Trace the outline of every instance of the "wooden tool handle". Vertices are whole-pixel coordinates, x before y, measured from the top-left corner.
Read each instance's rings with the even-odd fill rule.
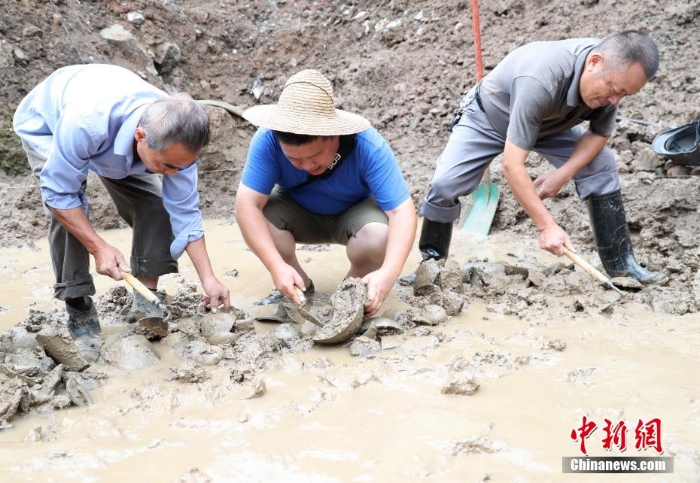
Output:
[[[300,300],[302,307],[306,302],[306,297],[304,292],[299,287],[295,285],[295,289],[298,296]]]
[[[608,278],[595,268],[579,256],[572,252],[564,246],[562,246],[563,251],[565,255],[569,258],[577,265],[593,277],[606,286],[610,282]]]
[[[577,265],[604,285],[609,288],[615,291],[623,297],[625,294],[613,284],[611,280],[580,257],[569,250],[564,246],[562,246],[564,254],[568,257]]]
[[[124,280],[128,282],[136,291],[146,299],[151,302],[160,307],[161,302],[157,295],[149,289],[140,281],[129,272],[121,271],[121,274]]]

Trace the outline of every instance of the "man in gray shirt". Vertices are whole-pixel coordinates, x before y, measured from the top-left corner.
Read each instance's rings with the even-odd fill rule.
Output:
[[[447,258],[454,221],[461,215],[459,198],[475,190],[490,162],[502,151],[504,175],[515,197],[534,223],[540,234],[540,247],[558,256],[563,254],[563,246],[573,249],[569,236],[555,221],[541,200],[555,196],[569,180],[574,179],[579,197],[587,202],[600,258],[609,276],[629,276],[643,283],[656,283],[664,278],[664,274],[651,272],[640,266],[634,258],[621,197],[619,175],[612,151],[605,146],[615,127],[617,106],[623,97],[637,93],[658,70],[659,57],[657,46],[648,35],[633,30],[614,34],[603,40],[592,38],[530,43],[511,52],[463,100],[458,121],[454,124],[449,141],[438,161],[436,170],[420,212],[424,218],[419,247],[425,260]],[[558,169],[538,177],[533,183],[525,168],[525,161],[530,151],[536,151]],[[587,130],[580,124],[589,121]]]

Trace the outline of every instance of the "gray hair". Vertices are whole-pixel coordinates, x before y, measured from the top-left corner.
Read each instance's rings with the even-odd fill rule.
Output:
[[[638,63],[642,66],[647,80],[651,79],[655,74],[659,66],[659,54],[657,45],[649,35],[638,31],[629,30],[613,34],[605,38],[593,51],[599,53],[606,55],[614,69],[621,68],[625,68],[631,64]]]
[[[190,152],[197,153],[209,143],[210,137],[210,127],[208,115],[204,107],[187,94],[183,93],[178,93],[169,97],[165,97],[154,102],[144,110],[139,125],[143,128],[148,146],[158,152],[163,152],[174,143],[181,143]]]

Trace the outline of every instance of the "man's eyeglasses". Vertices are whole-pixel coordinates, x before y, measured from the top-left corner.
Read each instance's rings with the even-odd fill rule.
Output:
[[[163,167],[164,166],[169,169],[175,169],[178,171],[183,171],[189,168],[197,163],[197,159],[195,161],[185,166],[181,167],[177,167],[169,163],[163,163]]]
[[[162,163],[163,166],[171,170],[176,169],[179,173],[179,171],[183,171],[197,164],[197,163],[196,159],[195,161],[185,166],[181,167],[177,167],[169,163]],[[145,172],[149,174],[154,174],[153,172],[146,168]]]

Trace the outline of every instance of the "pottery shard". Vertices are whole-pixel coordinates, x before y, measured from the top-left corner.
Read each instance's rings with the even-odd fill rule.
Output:
[[[362,323],[364,311],[364,306],[367,301],[367,289],[361,279],[357,278],[348,278],[341,283],[331,297],[331,301],[333,308],[333,313],[331,321],[318,330],[313,340],[318,343],[327,344],[334,344],[343,342],[350,338],[355,333]]]
[[[440,274],[441,266],[436,260],[427,260],[420,264],[416,271],[416,276],[413,284],[414,294],[419,296],[429,294],[436,290],[439,288],[435,285]]]

